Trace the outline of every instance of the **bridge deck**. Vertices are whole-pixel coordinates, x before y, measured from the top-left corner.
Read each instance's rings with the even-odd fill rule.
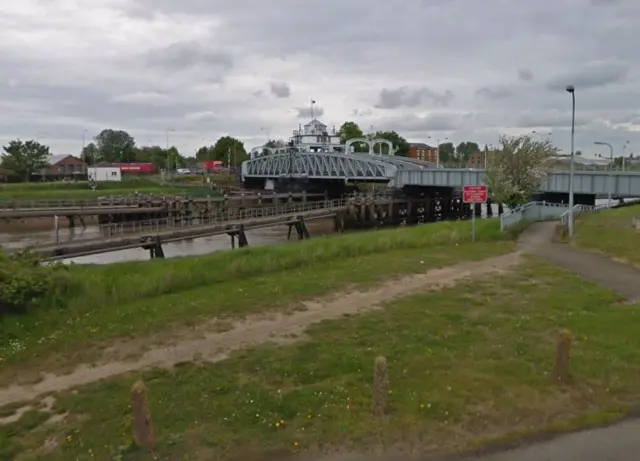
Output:
[[[614,172],[610,175],[609,173],[580,171],[574,173],[574,193],[583,194],[606,195],[611,189],[612,195],[622,197],[640,197],[640,173],[632,172]],[[465,185],[483,185],[484,170],[474,169],[431,169],[429,170],[402,170],[397,173],[395,183],[395,187],[414,186],[435,186],[461,188]],[[543,183],[540,192],[568,193],[570,172],[551,172]]]
[[[285,204],[281,206],[246,210],[232,213],[226,213],[222,216],[211,216],[189,222],[174,219],[152,220],[139,223],[108,225],[100,227],[108,233],[119,235],[59,244],[52,244],[35,247],[30,250],[48,260],[61,259],[76,256],[89,255],[142,247],[141,238],[150,237],[155,241],[163,243],[228,233],[242,225],[248,230],[255,228],[288,223],[301,215],[306,219],[316,219],[332,215],[348,206],[347,201],[340,200],[328,202],[313,202],[306,204]]]

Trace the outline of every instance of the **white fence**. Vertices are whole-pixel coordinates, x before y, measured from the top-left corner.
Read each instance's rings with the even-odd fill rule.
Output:
[[[503,232],[508,227],[522,221],[541,221],[558,219],[568,211],[568,204],[561,204],[545,202],[530,202],[519,208],[513,210],[500,216],[500,227]]]

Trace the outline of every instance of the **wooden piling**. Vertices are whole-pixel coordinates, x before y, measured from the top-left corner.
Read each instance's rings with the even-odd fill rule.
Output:
[[[569,382],[571,378],[569,367],[571,346],[572,344],[572,333],[568,330],[564,329],[559,332],[556,345],[556,354],[554,367],[552,376],[556,382],[565,383]]]
[[[147,390],[143,382],[139,380],[132,386],[131,395],[132,421],[133,440],[136,446],[143,448],[152,449],[155,445],[155,438],[148,403]]]
[[[374,366],[373,391],[373,402],[372,409],[374,416],[380,417],[386,413],[387,407],[388,385],[388,374],[387,361],[385,357],[380,356],[375,359]]]

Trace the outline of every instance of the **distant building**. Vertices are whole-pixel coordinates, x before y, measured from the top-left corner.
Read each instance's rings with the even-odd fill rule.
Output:
[[[409,157],[415,159],[436,163],[438,155],[438,149],[429,145],[425,143],[411,143],[409,146]]]
[[[121,169],[118,167],[101,167],[93,166],[88,168],[88,180],[97,182],[110,181],[121,181],[122,177]]]
[[[61,154],[57,155],[52,155],[46,160],[49,166],[34,175],[39,175],[46,179],[52,180],[59,179],[78,179],[86,175],[86,166],[82,160],[72,155]]]
[[[479,151],[470,154],[467,160],[467,168],[480,169],[484,169],[485,165],[485,151]],[[486,154],[490,157],[490,153]],[[487,157],[487,162],[489,159]]]

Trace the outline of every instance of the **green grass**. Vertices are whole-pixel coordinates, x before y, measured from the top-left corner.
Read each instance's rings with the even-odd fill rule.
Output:
[[[158,444],[157,459],[222,460],[254,450],[303,451],[339,447],[354,450],[394,445],[458,451],[497,438],[504,440],[540,429],[573,429],[617,418],[640,397],[638,382],[640,374],[640,309],[620,305],[617,296],[552,266],[531,261],[509,275],[469,281],[441,291],[412,296],[389,303],[384,310],[317,324],[308,330],[308,339],[288,346],[266,346],[236,353],[230,359],[211,365],[183,365],[171,370],[156,370],[103,381],[57,396],[57,411],[69,412],[66,420],[59,425],[24,425],[20,422],[0,428],[12,457],[21,451],[25,455],[14,459],[78,460],[101,459],[147,460],[153,458],[130,448],[129,390],[134,380],[142,376],[149,390],[149,401]],[[575,335],[571,366],[574,383],[560,386],[550,380],[556,334],[559,328],[569,328]],[[388,358],[390,386],[388,416],[376,420],[370,415],[373,360],[378,354]],[[36,450],[47,439],[59,440],[61,446],[46,457]]]
[[[101,182],[94,192],[86,181],[70,182],[43,182],[8,184],[0,184],[0,200],[44,200],[73,199],[81,200],[102,197],[110,195],[115,196],[130,196],[136,191],[141,194],[170,194],[175,195],[182,194],[197,195],[211,193],[208,188],[199,188],[191,186],[163,185],[156,181],[146,178],[127,178],[120,182]]]
[[[480,259],[514,250],[514,244],[497,231],[497,222],[478,223],[476,244],[469,243],[469,223],[458,222],[314,239],[296,244],[222,252],[202,257],[117,264],[105,266],[71,267],[68,277],[72,284],[67,295],[24,316],[7,317],[0,322],[0,382],[6,383],[20,378],[26,366],[54,370],[80,362],[94,359],[109,342],[115,339],[145,337],[161,331],[165,334],[201,324],[211,319],[239,318],[252,313],[296,309],[300,301],[356,285],[363,286],[397,275],[424,271],[428,268],[454,264],[459,261]]]
[[[602,211],[598,213],[587,213],[580,216],[577,222],[574,244],[585,249],[602,253],[640,268],[640,232],[632,227],[632,218],[640,215],[640,204],[617,209]]]

